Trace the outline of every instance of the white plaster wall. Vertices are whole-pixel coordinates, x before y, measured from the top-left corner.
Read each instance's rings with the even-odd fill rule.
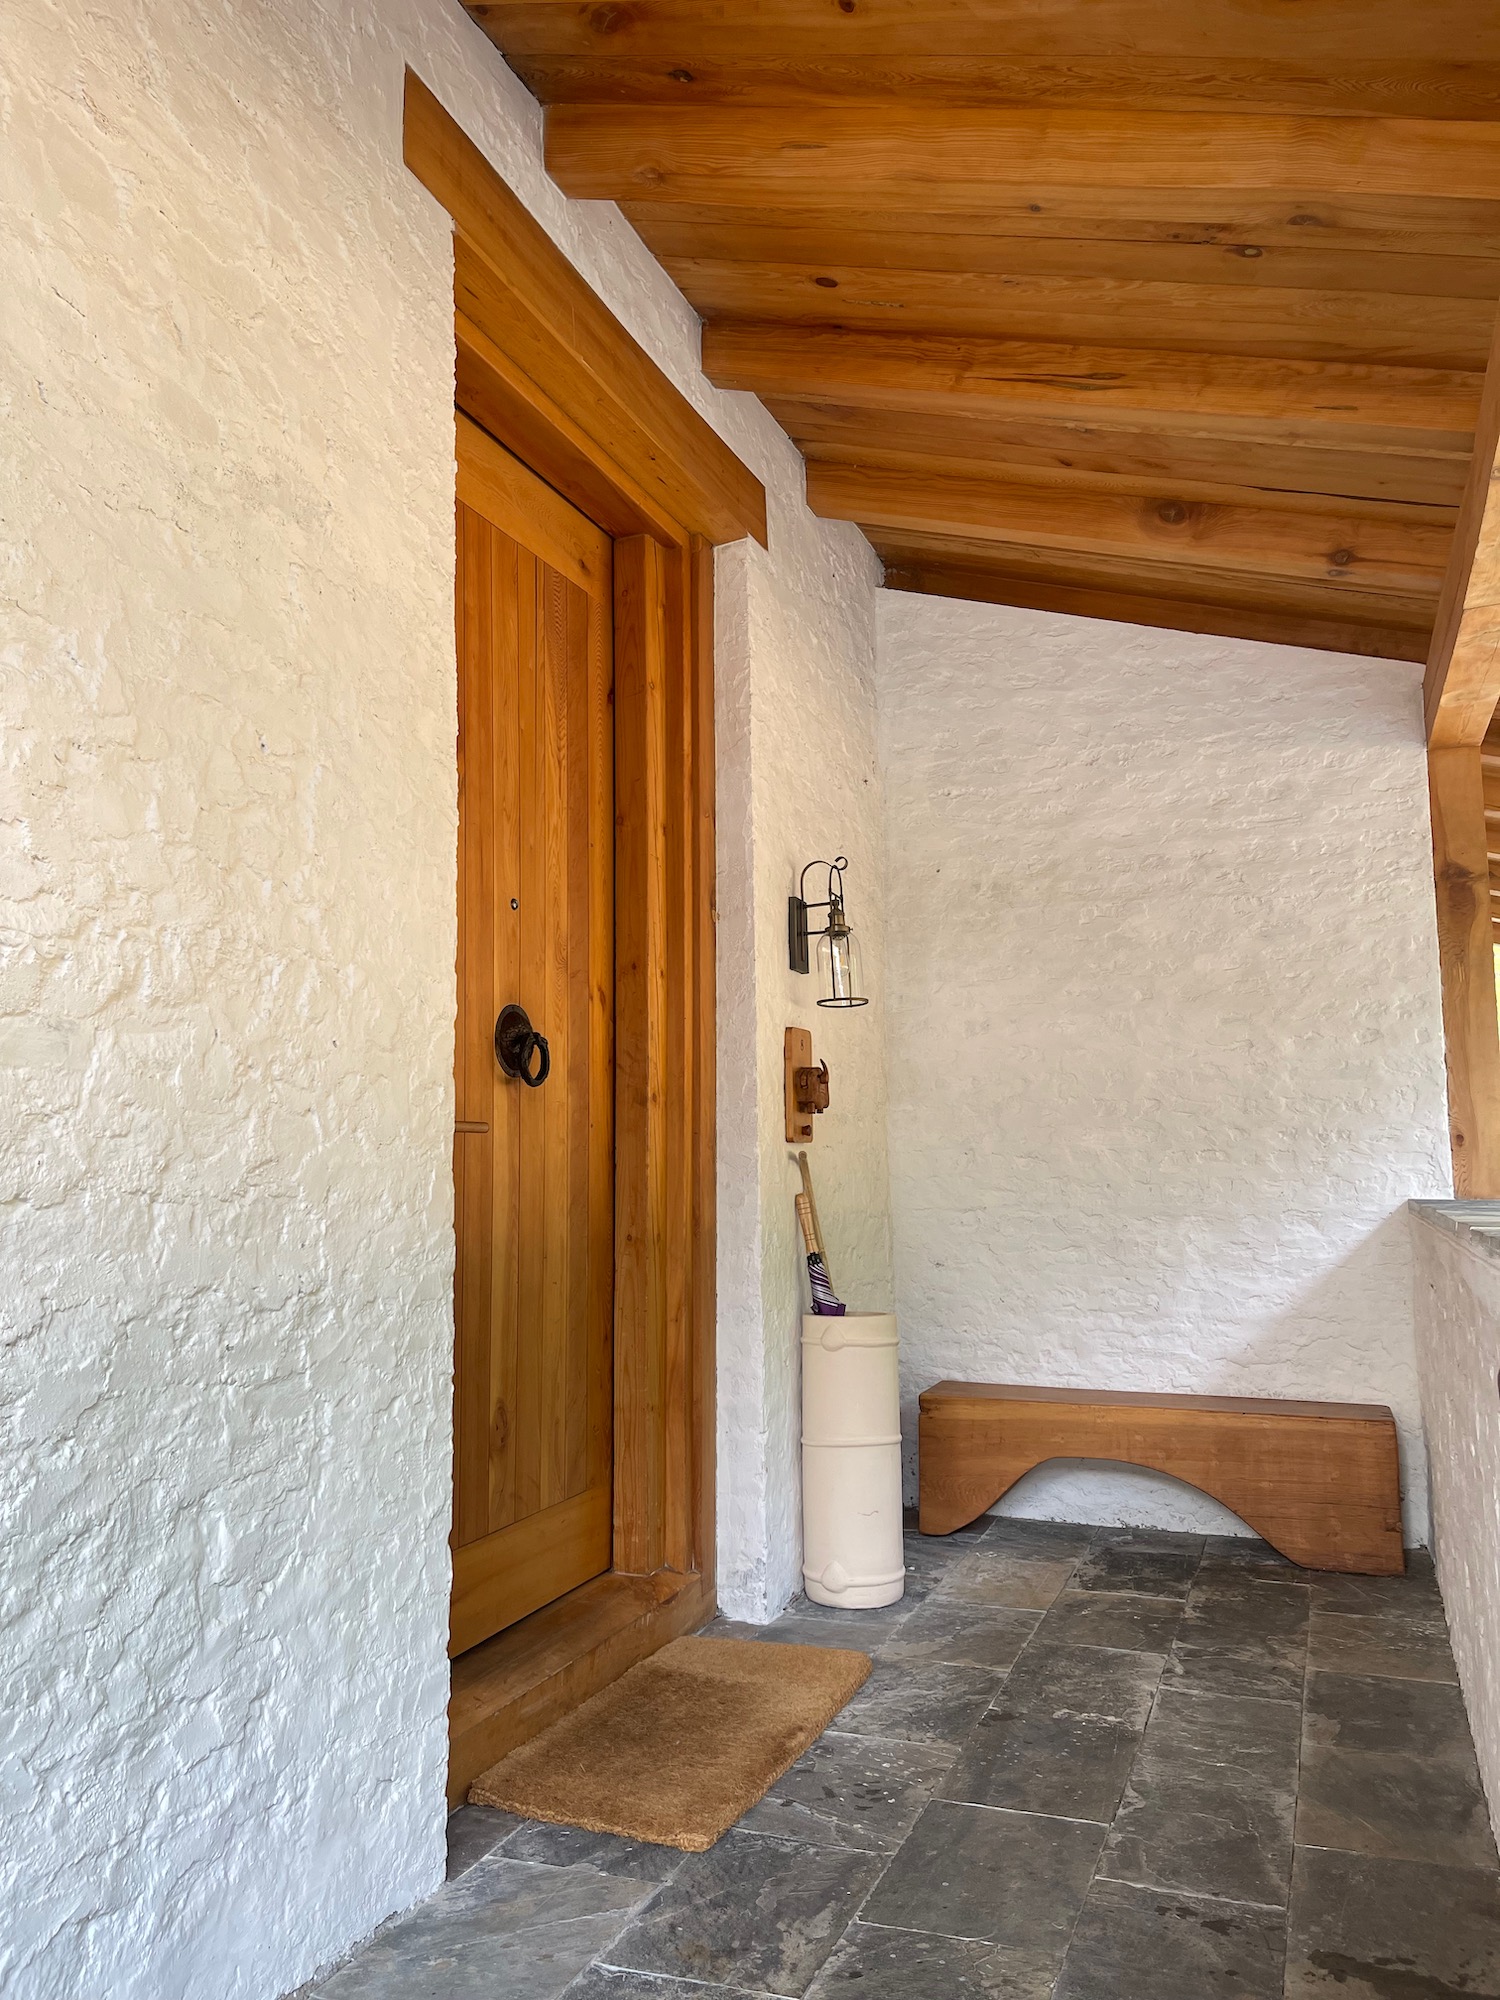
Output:
[[[857,1308],[888,1310],[891,1292],[882,951],[884,848],[875,734],[874,619],[878,566],[863,537],[850,536],[835,563],[781,565],[774,576],[749,544],[722,553],[718,565],[720,964],[719,1018],[721,1259],[719,1429],[721,1460],[755,1469],[719,1492],[719,1592],[726,1613],[758,1622],[770,1620],[800,1588],[800,1320],[808,1301],[805,1256],[792,1205],[801,1177],[785,1137],[783,1051],[787,1025],[811,1028],[815,1059],[830,1063],[831,1102],[808,1149],[831,1268],[846,1301]],[[848,855],[848,911],[862,943],[872,1005],[856,1011],[819,1009],[816,978],[788,970],[786,904],[807,861]],[[745,671],[749,656],[768,663],[759,675]]]
[[[727,1571],[786,1578],[749,1544],[785,1527],[786,1347],[780,1218],[764,1213],[779,1093],[764,1048],[781,942],[743,928],[790,830],[756,798],[756,730],[773,765],[782,698],[809,689],[801,761],[868,741],[870,637],[859,538],[805,514],[797,456],[752,398],[719,396],[697,374],[697,320],[612,207],[568,204],[542,175],[539,112],[452,0],[260,0],[259,5],[78,7],[25,0],[0,38],[4,588],[0,595],[0,1157],[6,1210],[0,1240],[0,1675],[7,1695],[0,1777],[0,1989],[17,2000],[259,2000],[292,1987],[439,1879],[442,1851],[449,1437],[454,841],[450,238],[447,220],[400,164],[403,66],[420,71],[650,351],[770,486],[775,547],[726,560],[726,994],[751,994],[754,1035],[726,1052],[725,1375],[762,1373],[721,1443]],[[874,1143],[828,1191],[835,1216],[881,1215],[884,1164]],[[853,855],[872,825],[824,792]],[[878,1060],[864,1124],[879,1127]],[[816,814],[793,830],[821,845]]]
[[[1500,1399],[1496,1371],[1500,1364],[1500,1248],[1494,1235],[1474,1237],[1462,1218],[1480,1219],[1493,1231],[1500,1223],[1500,1204],[1453,1203],[1445,1223],[1413,1213],[1417,1340],[1422,1403],[1430,1460],[1433,1553],[1492,1822],[1500,1832]]]
[[[941,1377],[1387,1402],[1401,1425],[1409,1539],[1424,1540],[1427,1522],[1404,1201],[1448,1189],[1443,1068],[1417,667],[882,592],[879,649],[882,760],[887,797],[890,1156],[908,1436],[918,1389]],[[1020,1514],[1234,1532],[1234,1517],[1181,1485],[1143,1473],[1057,1465],[1030,1474],[1002,1506]]]

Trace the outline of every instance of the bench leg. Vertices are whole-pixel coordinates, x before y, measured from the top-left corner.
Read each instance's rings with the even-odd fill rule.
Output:
[[[919,1419],[919,1530],[925,1535],[946,1536],[976,1520],[1041,1460],[1022,1449],[1009,1449],[993,1427],[987,1426],[982,1440],[971,1435],[978,1426],[955,1427],[923,1415]]]

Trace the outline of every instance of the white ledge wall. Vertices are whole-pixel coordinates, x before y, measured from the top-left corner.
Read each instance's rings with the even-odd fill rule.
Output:
[[[1426,1538],[1425,1480],[1414,1359],[1407,1197],[1448,1191],[1442,1048],[1418,667],[882,592],[879,649],[881,740],[888,819],[889,1150],[908,1447],[920,1388],[941,1377],[1390,1403],[1401,1426],[1409,1539]],[[1001,1510],[1046,1517],[1243,1533],[1218,1504],[1156,1474],[1054,1465],[1027,1476]]]
[[[844,838],[874,899],[880,862],[871,708],[873,559],[857,533],[806,513],[798,457],[758,403],[714,392],[698,372],[698,321],[613,207],[567,203],[542,174],[540,112],[452,0],[94,8],[37,0],[5,23],[1,501],[7,526],[0,662],[3,1169],[0,1668],[10,1717],[1,1811],[0,1985],[9,2000],[270,2000],[437,1883],[442,1867],[450,1425],[455,842],[450,225],[400,160],[403,68],[415,66],[651,353],[768,484],[773,545],[721,557],[723,952],[725,1145],[722,1564],[746,1602],[773,1605],[795,1580],[796,1455],[788,1372],[796,1319],[773,1032],[787,999],[782,924],[751,931],[802,848]],[[877,1039],[862,1031],[866,1085],[844,1171],[823,1184],[836,1225],[884,1255],[884,1109]],[[795,729],[806,787],[757,795]]]
[[[1496,1373],[1500,1360],[1500,1202],[1451,1202],[1439,1208],[1424,1204],[1413,1211],[1418,1353],[1423,1409],[1431,1462],[1433,1552],[1456,1662],[1494,1827],[1500,1832],[1500,1509],[1500,1417]]]

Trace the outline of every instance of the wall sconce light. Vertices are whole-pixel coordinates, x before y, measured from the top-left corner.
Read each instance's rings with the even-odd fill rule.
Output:
[[[843,875],[849,863],[844,856],[830,862],[816,861],[804,867],[799,882],[799,893],[789,899],[789,962],[791,971],[807,974],[810,970],[809,909],[827,909],[827,923],[818,933],[819,1006],[851,1008],[869,1004],[864,993],[860,950],[856,936],[848,924],[844,904]],[[827,897],[809,904],[804,895],[807,872],[820,868],[827,869]]]

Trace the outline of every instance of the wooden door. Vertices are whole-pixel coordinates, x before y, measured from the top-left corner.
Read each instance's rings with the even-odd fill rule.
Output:
[[[459,415],[456,620],[459,675],[459,916],[455,1150],[456,1282],[454,1582],[449,1650],[460,1653],[611,1566],[613,1235],[613,907],[612,546],[606,535],[474,425]],[[517,1002],[549,1044],[550,1074],[537,1089],[504,1074],[494,1048],[497,1016]]]

